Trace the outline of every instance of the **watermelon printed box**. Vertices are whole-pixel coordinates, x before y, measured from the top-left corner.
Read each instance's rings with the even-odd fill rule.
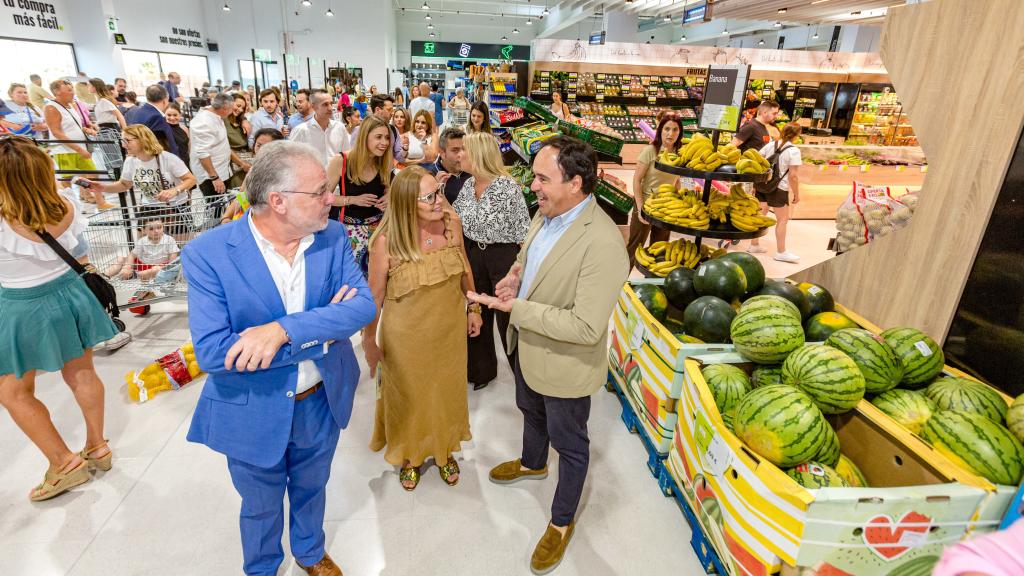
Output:
[[[609,352],[609,368],[616,385],[629,402],[641,425],[639,432],[645,435],[659,454],[667,455],[675,429],[676,409],[682,386],[683,361],[688,357],[712,353],[736,352],[732,345],[720,344],[683,344],[652,316],[636,296],[631,285],[648,284],[662,284],[665,279],[642,279],[625,283],[613,313],[613,328]]]
[[[861,410],[866,401],[852,411],[829,419],[837,431],[844,454],[858,465],[872,487],[807,490],[775,466],[753,453],[726,428],[695,359],[685,360],[684,381],[675,432],[666,468],[732,576],[765,575],[800,566],[802,574],[854,575],[879,574],[902,575],[927,574],[945,546],[964,538],[989,492],[974,483],[957,482],[964,473],[900,427],[870,418]]]

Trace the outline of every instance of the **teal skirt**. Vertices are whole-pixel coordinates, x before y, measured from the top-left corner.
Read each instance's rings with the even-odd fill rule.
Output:
[[[84,282],[70,269],[63,275],[40,286],[18,289],[0,288],[0,376],[10,374],[20,379],[26,372],[36,370],[51,372],[59,371],[68,361],[81,357],[86,350],[115,336],[118,330]]]

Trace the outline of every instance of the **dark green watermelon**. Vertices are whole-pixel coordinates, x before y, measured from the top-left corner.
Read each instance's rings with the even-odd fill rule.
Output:
[[[693,278],[694,289],[700,296],[715,296],[728,302],[745,294],[747,290],[747,281],[743,270],[738,264],[722,259],[715,259],[703,262],[696,268]]]
[[[805,338],[807,342],[823,342],[836,331],[849,328],[858,328],[857,324],[845,315],[833,311],[817,313],[810,317],[804,324]]]
[[[668,301],[663,290],[658,286],[651,284],[640,284],[633,287],[637,297],[652,316],[659,322],[664,322],[668,304]]]
[[[737,313],[726,301],[714,296],[701,296],[692,302],[686,309],[684,313],[684,321],[685,333],[707,343],[727,343],[730,338],[730,326]]]
[[[682,322],[674,318],[670,316],[666,318],[663,324],[670,332],[674,334],[686,332],[684,326]]]
[[[675,269],[667,275],[663,287],[666,295],[671,305],[681,310],[685,310],[688,305],[699,296],[695,290],[693,284],[694,270],[684,267],[680,267]]]
[[[835,306],[834,298],[828,290],[821,286],[813,283],[804,282],[796,285],[804,294],[810,305],[810,313],[812,316],[823,312],[829,312],[834,310]]]
[[[754,295],[774,295],[784,297],[795,305],[801,313],[802,321],[806,321],[811,316],[810,309],[810,304],[803,292],[795,285],[784,281],[770,280],[766,280],[763,288]]]
[[[745,252],[730,252],[720,257],[720,259],[733,262],[740,266],[743,270],[747,281],[747,292],[757,292],[763,287],[765,280],[765,270],[759,260],[754,256]]]

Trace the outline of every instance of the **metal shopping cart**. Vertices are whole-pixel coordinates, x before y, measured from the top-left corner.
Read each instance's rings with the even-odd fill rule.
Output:
[[[204,232],[220,224],[220,215],[236,195],[230,192],[223,195],[203,197],[197,193],[189,200],[178,205],[156,204],[129,205],[101,211],[89,216],[88,226],[84,234],[89,246],[89,260],[97,270],[107,276],[119,295],[130,295],[125,303],[118,306],[122,310],[127,309],[138,314],[148,313],[150,305],[161,302],[184,299],[186,295],[186,284],[182,274],[180,254],[183,247]],[[124,324],[115,318],[119,329],[124,330]]]

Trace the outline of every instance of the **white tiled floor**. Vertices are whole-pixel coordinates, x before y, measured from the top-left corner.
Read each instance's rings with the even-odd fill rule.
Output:
[[[0,415],[0,576],[220,575],[241,573],[241,553],[237,525],[239,500],[230,483],[223,457],[184,440],[199,385],[162,395],[141,406],[128,403],[123,375],[170,351],[187,339],[186,315],[181,304],[158,304],[148,318],[127,320],[137,340],[111,355],[97,354],[97,366],[107,386],[107,429],[116,457],[114,469],[70,493],[46,503],[29,504],[26,492],[41,478],[46,463],[5,413]],[[500,488],[485,477],[492,466],[518,454],[522,420],[515,406],[511,375],[506,368],[489,388],[469,394],[474,441],[464,448],[461,483],[452,489],[443,484],[435,468],[428,468],[416,492],[404,493],[391,466],[368,448],[373,416],[372,388],[364,374],[350,427],[343,432],[330,481],[326,527],[329,552],[349,576],[418,574],[493,576],[529,574],[528,558],[548,519],[555,478]],[[648,470],[640,440],[627,432],[619,419],[620,405],[614,396],[602,391],[595,394],[591,419],[592,461],[576,534],[557,575],[597,575],[702,574],[689,543],[690,532],[673,499],[663,497]],[[36,392],[50,409],[56,425],[73,447],[81,447],[85,435],[77,405],[57,374],[40,376]],[[280,574],[301,574],[288,557]]]

